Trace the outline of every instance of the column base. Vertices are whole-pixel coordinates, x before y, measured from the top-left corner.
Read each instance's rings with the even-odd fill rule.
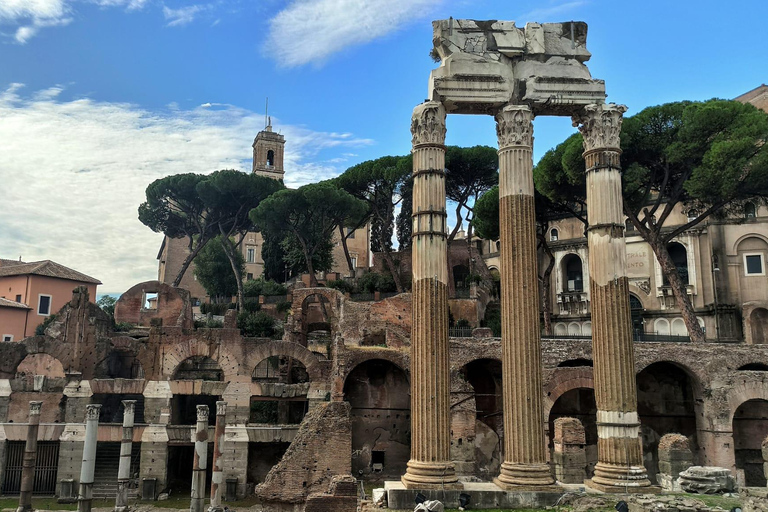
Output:
[[[647,477],[647,472],[644,466],[629,466],[609,464],[598,462],[595,468],[595,472],[593,478],[585,482],[591,488],[604,492],[621,493],[631,492],[636,493],[654,492],[651,489],[651,483]]]
[[[583,482],[587,488],[607,494],[661,494],[662,490],[661,487],[650,485],[640,487],[629,484],[625,485],[606,485],[594,482],[594,479],[587,479]]]
[[[549,464],[543,463],[527,464],[503,462],[499,476],[494,479],[494,483],[499,487],[506,490],[514,490],[551,491],[556,488],[554,479],[550,471]]]
[[[463,489],[463,484],[459,483],[455,473],[455,469],[452,462],[423,462],[411,460],[407,464],[407,469],[405,474],[401,477],[401,481],[407,489]]]

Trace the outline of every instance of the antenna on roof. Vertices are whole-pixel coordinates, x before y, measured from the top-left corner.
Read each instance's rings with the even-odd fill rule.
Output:
[[[265,129],[268,125],[268,97],[266,97],[265,116]]]

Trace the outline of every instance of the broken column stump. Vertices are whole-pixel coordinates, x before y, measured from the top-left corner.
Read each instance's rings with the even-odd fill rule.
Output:
[[[554,426],[554,446],[553,461],[555,468],[555,478],[562,483],[583,483],[586,478],[586,464],[587,466],[585,447],[586,443],[585,430],[580,421],[575,418],[564,417],[555,419]]]
[[[664,491],[682,492],[678,479],[680,473],[686,470],[693,465],[693,455],[687,438],[681,434],[671,433],[663,436],[660,441],[658,446],[659,468],[658,482]]]

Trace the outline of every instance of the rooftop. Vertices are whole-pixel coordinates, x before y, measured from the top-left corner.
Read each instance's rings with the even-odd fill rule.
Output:
[[[103,284],[99,280],[50,260],[45,260],[36,262],[26,263],[10,260],[0,260],[0,277],[27,275],[37,275],[95,284]]]
[[[22,309],[31,309],[30,307],[24,304],[0,297],[0,307],[6,307]]]

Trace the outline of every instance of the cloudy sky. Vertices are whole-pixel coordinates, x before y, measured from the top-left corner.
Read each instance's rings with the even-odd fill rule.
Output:
[[[404,154],[410,149],[410,110],[425,98],[431,62],[431,20],[450,17],[544,22],[582,20],[589,23],[588,47],[594,56],[588,64],[594,77],[605,78],[610,101],[628,104],[628,116],[647,106],[682,99],[732,98],[768,81],[764,21],[768,16],[768,1],[740,0],[726,4],[705,0],[653,0],[618,2],[614,0],[487,0],[217,0],[199,3],[169,0],[0,0],[0,258],[52,259],[103,280],[99,293],[120,293],[133,284],[156,277],[159,236],[138,222],[136,210],[150,181],[178,172],[209,172],[222,168],[249,169],[252,139],[263,126],[267,96],[274,127],[286,136],[286,182],[293,186],[330,177],[359,162],[387,154]],[[450,116],[447,143],[461,145],[496,144],[492,118]],[[537,118],[535,158],[573,132],[568,119]]]

